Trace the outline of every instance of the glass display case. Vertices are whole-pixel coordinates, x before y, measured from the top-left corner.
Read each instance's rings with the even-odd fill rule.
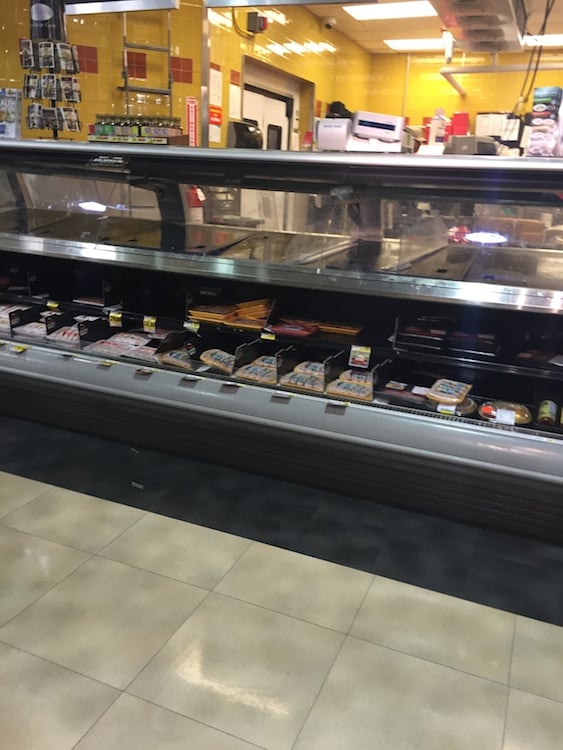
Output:
[[[563,332],[560,315],[563,297],[563,174],[557,161],[478,157],[292,153],[23,142],[0,144],[0,411],[231,463],[357,495],[556,538],[563,519]]]

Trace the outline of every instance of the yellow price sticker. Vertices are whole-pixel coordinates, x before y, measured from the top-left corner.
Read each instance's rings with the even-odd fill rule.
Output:
[[[262,332],[260,338],[263,340],[276,340],[276,334],[268,332]]]
[[[198,332],[200,328],[200,324],[199,322],[191,321],[185,321],[183,325],[184,329],[193,332]]]
[[[157,318],[153,316],[143,316],[143,331],[150,333],[155,333],[156,330]]]
[[[121,311],[113,311],[109,313],[109,327],[122,327],[122,319],[123,315]]]
[[[98,364],[98,366],[105,368],[109,368],[113,366],[114,364],[114,362],[107,360],[101,360]]]
[[[47,305],[48,309],[54,310],[58,310],[59,308],[59,303],[56,301],[51,301],[51,300],[47,302]]]
[[[20,354],[28,350],[31,347],[24,345],[14,345],[11,350],[15,353]]]

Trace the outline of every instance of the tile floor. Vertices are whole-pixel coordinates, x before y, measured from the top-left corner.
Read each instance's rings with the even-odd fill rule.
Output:
[[[364,750],[561,750],[563,733],[563,627],[239,536],[0,471],[0,743],[9,750],[251,750]]]

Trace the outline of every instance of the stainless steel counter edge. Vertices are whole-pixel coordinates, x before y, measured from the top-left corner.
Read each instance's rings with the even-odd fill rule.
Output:
[[[287,266],[270,265],[251,261],[201,257],[139,248],[23,236],[0,233],[0,251],[87,261],[173,273],[257,282],[301,288],[348,292],[362,295],[450,302],[462,304],[547,313],[559,313],[563,311],[563,292],[504,285],[381,274],[367,274],[352,272],[338,272]]]
[[[563,189],[562,160],[553,158],[510,158],[479,156],[423,156],[416,154],[372,154],[364,152],[328,153],[283,152],[237,149],[194,148],[168,146],[86,143],[63,141],[54,142],[23,140],[0,143],[0,158],[6,167],[42,172],[56,164],[60,173],[88,170],[93,175],[107,171],[140,173],[149,168],[151,175],[190,182],[190,170],[196,171],[199,180],[205,172],[213,179],[237,178],[249,187],[254,179],[269,177],[273,185],[283,186],[283,180],[293,180],[294,189],[307,191],[310,184],[338,185],[351,184],[362,186],[405,186],[425,188],[472,189],[498,194],[504,190],[519,192],[533,191],[557,193]]]
[[[407,456],[423,457],[430,461],[438,459],[481,469],[494,468],[509,475],[544,480],[563,486],[563,441],[547,436],[520,433],[479,424],[462,423],[356,404],[336,405],[327,400],[300,394],[279,398],[275,391],[251,385],[232,385],[213,378],[185,376],[181,373],[148,368],[121,362],[104,366],[100,360],[78,354],[72,356],[36,345],[19,352],[13,342],[6,342],[0,349],[0,371],[64,385],[74,384],[85,389],[163,405],[217,415],[255,424],[278,425],[286,431],[293,431],[351,444],[387,448]]]

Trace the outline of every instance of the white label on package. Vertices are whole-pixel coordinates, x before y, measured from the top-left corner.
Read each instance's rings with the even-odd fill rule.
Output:
[[[508,409],[498,409],[496,412],[496,417],[495,422],[498,424],[512,425],[511,426],[515,425],[515,420],[516,414],[514,410]]]
[[[428,393],[429,389],[428,387],[416,386],[415,385],[412,389],[412,393],[418,395],[425,395]]]

